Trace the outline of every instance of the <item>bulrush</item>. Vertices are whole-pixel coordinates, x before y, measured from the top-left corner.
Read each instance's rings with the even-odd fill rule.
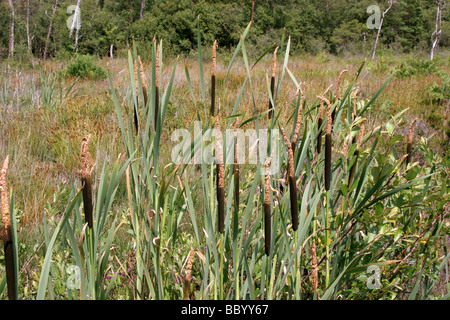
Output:
[[[322,141],[322,131],[321,127],[323,123],[324,107],[324,101],[322,100],[320,100],[319,116],[318,121],[317,127],[318,127],[317,146],[316,145],[317,154],[319,155],[321,151]],[[330,85],[325,91],[322,95],[324,98],[330,89],[331,89],[332,85]]]
[[[3,229],[3,238],[5,261],[6,277],[7,281],[8,295],[9,300],[16,300],[16,280],[15,275],[14,252],[14,248],[12,231],[10,211],[10,206],[8,193],[7,188],[6,176],[9,163],[9,156],[6,156],[0,174],[0,184],[1,202]]]
[[[298,216],[297,195],[297,190],[295,174],[294,157],[291,143],[287,137],[285,132],[283,128],[281,128],[284,140],[288,150],[288,181],[290,192],[291,215],[293,230],[296,231],[298,227]]]
[[[225,175],[224,170],[223,155],[222,138],[221,129],[219,121],[219,115],[216,118],[216,127],[218,136],[216,138],[216,163],[217,167],[216,186],[216,192],[218,204],[219,229],[219,232],[223,234],[224,230],[225,214],[225,208],[224,185],[224,177]]]
[[[138,120],[138,114],[137,109],[139,93],[138,80],[138,70],[137,63],[138,62],[134,61],[134,75],[136,91],[136,104],[134,107],[134,119],[135,131],[137,134],[139,129]]]
[[[356,169],[357,162],[359,155],[360,149],[361,143],[362,145],[362,140],[364,136],[365,126],[365,119],[363,119],[360,125],[360,129],[357,140],[357,146],[355,152],[354,151],[355,158],[354,162],[350,170],[350,173],[348,181],[348,188],[350,189],[351,187]]]
[[[216,56],[217,40],[215,40],[213,44],[212,53],[212,64],[211,83],[211,105],[210,110],[211,116],[215,116],[215,99],[216,71]]]
[[[326,191],[329,191],[330,187],[331,179],[331,150],[332,140],[331,136],[332,130],[332,118],[331,105],[329,101],[329,100],[324,97],[320,96],[318,96],[318,98],[325,102],[328,106],[327,111],[327,126],[325,140],[325,187]]]
[[[270,255],[271,235],[271,214],[270,195],[271,185],[270,172],[270,168],[273,155],[273,149],[272,153],[265,166],[265,183],[264,192],[265,190],[264,197],[264,216],[265,248],[265,253],[268,257]]]
[[[192,280],[192,271],[194,256],[194,249],[191,247],[188,258],[184,282],[183,295],[183,300],[189,300],[190,298],[190,292]]]
[[[340,88],[341,81],[344,73],[348,71],[349,70],[342,70],[338,78],[335,93],[335,98],[336,100],[340,100],[339,92]],[[333,110],[332,115],[332,121],[334,122],[336,111],[337,110]]]
[[[410,162],[411,164],[412,156],[412,147],[413,133],[413,129],[414,125],[417,120],[417,118],[415,118],[410,125],[407,140],[407,145],[406,152],[407,156],[406,160],[406,164],[407,166]]]
[[[160,47],[158,43],[156,50],[155,69],[155,113],[154,118],[155,130],[156,130],[158,122],[159,116],[159,80],[160,66],[159,55]]]
[[[92,159],[91,155],[89,151],[89,142],[91,135],[89,134],[82,139],[81,150],[81,167],[82,165],[81,174],[82,188],[85,220],[91,230],[93,226],[93,206],[92,197],[91,174],[91,167]]]
[[[233,168],[234,182],[234,193],[235,205],[236,213],[238,212],[240,200],[239,197],[239,179],[240,169],[238,160],[239,154],[238,152],[239,148],[237,133],[237,129],[239,128],[239,118],[236,118],[235,131],[236,129],[235,136],[235,141],[234,162]]]
[[[316,248],[316,243],[314,240],[310,249],[311,255],[311,273],[312,291],[313,295],[317,292],[318,284],[318,266]]]
[[[297,88],[297,93],[296,91],[297,100],[301,90],[299,109],[298,107],[298,110],[297,119],[293,137],[292,144],[293,153],[295,153],[296,146],[298,139],[301,124],[302,120],[303,104],[305,96],[305,88],[303,88],[303,83],[300,83]]]
[[[274,51],[273,56],[272,72],[271,76],[270,89],[272,97],[272,100],[274,100],[275,83],[276,67],[277,51],[279,47],[277,46]],[[269,120],[272,119],[273,115],[273,110],[274,106],[273,105],[269,98],[269,110],[268,116]]]
[[[143,64],[139,55],[138,57],[139,67],[142,84],[143,95],[144,101],[144,106],[146,106],[148,97],[147,94],[147,86],[146,81]]]

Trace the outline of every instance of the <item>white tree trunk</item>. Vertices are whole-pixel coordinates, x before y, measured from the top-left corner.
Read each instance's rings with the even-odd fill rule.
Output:
[[[374,60],[376,51],[376,49],[381,31],[382,26],[384,19],[385,16],[391,8],[395,0],[389,0],[389,6],[383,13],[381,18],[379,27],[378,29],[377,36],[375,41],[373,50],[371,59]]]
[[[9,46],[8,55],[9,57],[13,57],[14,53],[14,37],[15,25],[14,27],[15,21],[15,17],[14,0],[8,0],[9,2],[10,7],[11,11],[11,20],[10,29]]]
[[[437,9],[435,25],[435,29],[431,36],[432,44],[430,57],[432,61],[434,58],[434,54],[437,46],[439,42],[439,38],[441,34],[442,30],[441,27],[442,9],[441,5],[442,5],[441,1],[436,1],[437,5]]]
[[[145,6],[145,0],[141,0],[140,16],[141,21],[143,18],[143,14]]]
[[[29,28],[29,24],[30,8],[30,2],[31,1],[27,0],[27,7],[26,24],[27,42],[27,48],[28,54],[31,54],[32,50],[31,45],[31,37]]]
[[[43,55],[43,60],[45,61],[47,57],[48,50],[48,46],[50,41],[50,38],[52,30],[53,23],[53,19],[55,15],[59,0],[55,0],[55,4],[53,7],[52,11],[52,15],[50,18],[50,22],[46,39]]]

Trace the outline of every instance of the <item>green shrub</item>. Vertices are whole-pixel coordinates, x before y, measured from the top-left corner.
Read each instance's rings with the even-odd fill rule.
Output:
[[[106,74],[105,70],[101,67],[94,64],[95,60],[94,56],[86,55],[77,55],[67,67],[65,71],[66,76],[72,76],[84,78],[89,79],[99,79],[106,78]]]
[[[437,72],[438,68],[434,62],[430,60],[421,60],[411,59],[408,61],[402,62],[399,67],[397,73],[397,77],[402,78],[419,74],[429,74]]]

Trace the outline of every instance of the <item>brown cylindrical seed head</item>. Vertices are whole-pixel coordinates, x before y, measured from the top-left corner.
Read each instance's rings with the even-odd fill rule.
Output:
[[[300,102],[298,110],[297,119],[295,128],[292,142],[293,148],[294,149],[297,142],[299,133],[300,131],[300,127],[302,120],[303,103],[305,96],[305,91],[303,87],[302,89],[303,84],[301,82],[297,88],[297,97],[299,93],[299,91],[301,91]]]
[[[343,74],[349,70],[344,70],[342,71],[341,71],[340,75],[339,75],[336,88],[335,95],[337,99],[341,99],[339,97],[339,93],[340,85],[342,78]]]
[[[91,174],[91,167],[92,159],[91,155],[89,151],[89,141],[92,135],[87,135],[82,139],[81,150],[81,173],[83,200],[84,206],[85,220],[90,228],[94,227],[93,226],[93,208],[92,197]]]
[[[5,267],[7,284],[8,298],[10,300],[16,300],[16,280],[15,276],[14,249],[12,231],[10,211],[9,195],[8,195],[6,178],[9,162],[9,156],[6,156],[2,168],[0,172],[0,186],[1,202],[3,229],[3,236]]]
[[[9,156],[6,156],[0,174],[0,186],[1,196],[2,222],[6,232],[11,225],[10,214],[9,209],[10,209],[8,192],[7,191],[7,187],[6,176],[9,163]],[[7,237],[6,237],[7,240],[9,238]],[[5,236],[4,239],[5,240]]]
[[[217,44],[217,40],[214,40],[212,51],[212,75],[215,75],[216,73],[216,52]]]
[[[280,46],[277,46],[274,51],[273,57],[272,72],[272,77],[275,77],[276,73],[276,63],[277,55],[277,51],[279,47]]]
[[[224,174],[223,153],[221,133],[221,129],[219,121],[219,115],[216,118],[216,125],[217,129],[218,137],[216,141],[216,163],[217,167],[216,182],[216,193],[218,204],[219,229],[219,232],[222,233],[224,232],[225,219],[225,212],[224,179]]]
[[[183,292],[183,300],[189,300],[190,298],[190,289],[192,281],[192,271],[194,256],[194,252],[193,248],[191,248],[189,254],[186,269]]]
[[[312,288],[312,292],[313,294],[317,292],[318,284],[318,265],[317,261],[316,244],[314,240],[313,243],[310,250],[311,250],[311,274]]]
[[[283,128],[281,128],[284,140],[288,150],[288,167],[289,177],[288,181],[290,193],[291,215],[293,229],[295,232],[298,228],[298,217],[297,194],[297,190],[295,174],[294,157],[291,143],[287,137]]]
[[[329,100],[324,97],[319,96],[318,98],[324,101],[327,105],[328,106],[327,111],[327,126],[325,140],[325,188],[327,191],[330,189],[331,179],[331,148],[332,140],[331,136],[332,130],[332,122],[331,105],[329,101]]]

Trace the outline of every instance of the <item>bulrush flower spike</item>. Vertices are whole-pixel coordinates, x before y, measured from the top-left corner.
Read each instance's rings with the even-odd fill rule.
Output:
[[[216,56],[217,40],[215,40],[213,44],[212,53],[212,64],[211,83],[211,105],[210,110],[211,116],[215,116],[215,99],[216,71]]]
[[[93,225],[93,207],[92,196],[91,173],[91,167],[92,159],[91,155],[89,151],[89,142],[91,135],[89,134],[82,139],[81,150],[81,167],[82,165],[81,174],[82,187],[85,221],[88,225],[88,227],[92,229]]]
[[[325,140],[325,187],[326,191],[330,191],[331,175],[331,150],[332,140],[331,136],[332,130],[332,118],[331,105],[329,100],[324,97],[320,96],[317,97],[327,104],[327,124]]]
[[[13,238],[12,231],[10,211],[9,194],[8,196],[6,176],[8,168],[9,162],[9,156],[6,156],[2,168],[0,172],[0,186],[1,202],[1,206],[3,229],[3,237],[4,253],[5,265],[6,277],[8,292],[8,300],[16,300],[16,282],[15,273],[14,250]]]
[[[292,149],[295,154],[295,150],[298,139],[300,128],[302,122],[303,104],[305,96],[305,88],[303,87],[304,83],[300,83],[297,88],[297,93],[296,91],[297,98],[298,100],[298,96],[301,92],[299,108],[298,109],[297,119],[293,137],[292,144]]]
[[[219,231],[222,235],[224,231],[225,221],[225,205],[224,182],[225,174],[224,170],[223,155],[222,138],[221,129],[219,121],[219,115],[215,118],[216,120],[216,127],[217,131],[216,144],[216,156],[215,154],[217,168],[216,185],[216,193],[218,204],[219,229]]]
[[[293,229],[295,232],[298,228],[298,216],[297,195],[297,190],[295,174],[294,157],[291,143],[287,137],[285,132],[283,128],[281,128],[284,140],[288,150],[288,181],[290,193],[291,215]]]
[[[270,88],[272,99],[273,100],[274,100],[275,84],[276,67],[277,51],[279,47],[277,46],[274,51],[273,56],[272,72],[271,77]],[[269,109],[268,118],[269,120],[272,119],[273,115],[273,111],[274,106],[270,100],[269,98]]]
[[[265,166],[265,171],[264,204],[264,216],[265,248],[265,253],[268,257],[270,255],[271,235],[271,212],[270,195],[271,185],[270,172],[270,168],[274,152],[272,149],[272,153]]]
[[[189,254],[186,269],[183,292],[183,300],[189,300],[190,298],[190,292],[192,280],[192,270],[194,258],[194,250],[195,249],[191,248]]]
[[[323,123],[324,109],[324,101],[322,100],[320,100],[319,116],[317,126],[318,129],[317,144],[316,148],[317,152],[318,156],[319,155],[321,151],[322,141],[322,131],[321,127]],[[331,84],[325,91],[322,95],[324,97],[328,92],[331,88],[332,86]]]

